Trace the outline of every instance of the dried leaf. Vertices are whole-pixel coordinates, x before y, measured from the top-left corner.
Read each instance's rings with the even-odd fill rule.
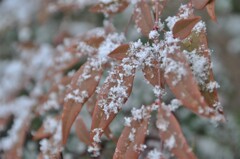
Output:
[[[142,113],[144,114],[143,118],[141,119],[134,120],[134,116],[132,119],[131,117],[131,121],[130,125],[126,126],[125,126],[119,139],[117,145],[114,155],[113,159],[138,159],[139,156],[142,150],[143,152],[144,148],[144,145],[145,137],[147,133],[148,125],[149,120],[151,111],[151,107],[145,107],[145,108],[141,110],[146,112]]]
[[[191,32],[194,26],[200,21],[201,17],[200,16],[196,16],[191,18],[186,19],[182,19],[176,22],[173,28],[173,34],[175,38],[184,39],[191,34]]]
[[[91,12],[98,13],[103,13],[109,15],[119,13],[126,9],[128,7],[129,3],[127,0],[120,0],[122,1],[117,0],[119,1],[115,1],[105,4],[106,3],[102,3],[96,4],[97,5],[91,7],[90,10]]]
[[[176,97],[182,102],[184,106],[191,110],[195,113],[201,116],[209,118],[214,117],[217,115],[215,111],[208,106],[207,105],[204,99],[199,90],[198,85],[192,73],[190,66],[189,66],[184,54],[180,51],[176,53],[172,54],[168,54],[169,62],[169,64],[173,63],[177,65],[176,67],[177,67],[182,70],[186,74],[182,75],[181,76],[181,72],[175,70],[167,72],[165,72],[165,80],[171,90]]]
[[[75,126],[76,133],[79,139],[87,145],[90,145],[91,144],[90,139],[89,131],[88,131],[86,126],[82,118],[80,116],[76,119]]]
[[[206,5],[207,11],[210,17],[213,21],[217,22],[217,19],[215,13],[215,0],[210,0],[208,4]]]
[[[193,152],[192,152],[190,147],[189,147],[183,134],[180,126],[174,115],[172,113],[167,106],[165,106],[161,105],[158,110],[158,114],[157,127],[158,127],[161,140],[163,140],[164,144],[164,146],[168,148],[178,159],[197,159]]]
[[[96,133],[94,133],[94,129],[98,128],[104,131],[101,132],[99,136],[103,135],[102,134],[106,129],[115,117],[118,112],[120,108],[127,100],[130,95],[132,88],[135,73],[135,69],[133,69],[130,75],[126,75],[122,65],[120,65],[115,67],[113,72],[108,76],[100,91],[96,105],[94,109],[93,118],[91,128],[91,134],[90,136],[92,140]]]
[[[95,91],[98,84],[100,80],[101,75],[102,75],[103,71],[102,69],[98,69],[91,66],[90,62],[86,62],[75,74],[71,82],[69,91],[66,94],[66,102],[64,103],[64,107],[62,115],[62,128],[63,126],[62,133],[62,140],[63,144],[65,144],[67,140],[68,135],[72,125],[78,114],[80,112],[83,105],[88,99]]]
[[[197,9],[203,9],[207,4],[210,0],[192,0],[192,2],[193,6]]]
[[[134,10],[133,16],[135,23],[140,30],[143,35],[147,37],[149,36],[149,32],[153,29],[154,23],[151,10],[147,2],[143,0],[139,1],[141,2],[138,2]]]
[[[108,56],[112,58],[117,60],[121,60],[126,57],[129,49],[129,44],[123,44],[121,45],[111,52]]]

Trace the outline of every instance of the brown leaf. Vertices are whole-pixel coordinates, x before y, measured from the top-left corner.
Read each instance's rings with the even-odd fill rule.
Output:
[[[66,94],[67,101],[65,101],[62,116],[62,143],[65,144],[67,140],[68,135],[72,125],[78,114],[80,112],[83,105],[88,99],[95,91],[98,84],[100,80],[101,75],[102,75],[103,71],[102,69],[98,69],[91,66],[90,62],[86,62],[75,74],[71,82],[70,87],[71,87]]]
[[[94,109],[97,99],[97,94],[95,93],[90,97],[92,98],[89,98],[87,102],[85,104],[88,112],[91,116],[92,117]]]
[[[43,126],[41,126],[33,135],[33,140],[41,140],[41,139],[50,137],[52,134],[53,133],[47,132],[45,132],[45,130]]]
[[[103,135],[102,134],[106,129],[115,117],[118,112],[120,108],[127,100],[131,93],[132,89],[133,82],[135,74],[135,69],[132,70],[130,75],[127,75],[124,70],[122,66],[126,64],[119,64],[121,65],[115,67],[113,71],[107,78],[100,91],[96,105],[94,109],[93,118],[91,128],[91,132],[90,136],[92,140],[95,134],[96,135],[93,131],[97,128],[99,128],[104,131],[101,132],[99,136]]]
[[[17,140],[12,147],[12,148],[4,152],[3,157],[5,159],[21,159],[23,154],[23,147],[25,140],[28,128],[29,128],[29,124],[31,120],[30,116],[29,118],[28,116],[23,122],[23,124],[19,130],[17,134]],[[18,120],[20,120],[19,118]]]
[[[105,4],[106,3],[102,3],[96,4],[97,5],[91,7],[90,10],[91,12],[96,13],[103,13],[109,15],[119,13],[126,9],[128,7],[129,3],[127,0],[120,0],[122,1],[117,0],[119,1],[115,1]]]
[[[200,21],[201,17],[200,16],[196,16],[191,18],[186,19],[182,19],[176,22],[173,28],[173,34],[175,38],[184,39],[188,36],[189,36],[194,26]]]
[[[135,23],[140,30],[143,35],[147,37],[149,36],[149,32],[153,29],[154,23],[151,10],[147,2],[143,0],[139,1],[141,2],[138,2],[134,10],[133,16]]]
[[[175,52],[177,53],[172,54],[168,54],[168,61],[169,59],[168,65],[166,69],[170,69],[170,71],[166,72],[165,73],[165,80],[171,90],[176,97],[182,102],[184,106],[191,110],[195,113],[201,116],[209,118],[214,117],[216,117],[217,113],[207,105],[205,101],[203,96],[202,96],[198,87],[198,85],[192,73],[190,66],[189,66],[184,54],[180,51]],[[171,70],[171,68],[177,68],[180,70]]]
[[[162,89],[163,85],[163,73],[161,69],[160,68],[160,64],[159,66],[158,61],[154,60],[151,61],[151,66],[145,65],[144,64],[144,68],[142,70],[144,74],[144,76],[147,80],[151,84],[154,86],[161,86]]]
[[[206,38],[206,33],[202,31],[199,36],[199,46],[203,46],[200,48],[203,50],[199,50],[205,58],[207,58],[209,62],[208,65],[209,70],[208,71],[208,76],[207,81],[204,82],[207,84],[211,82],[215,82],[212,68],[211,67],[211,59],[209,50],[208,45],[207,36]],[[223,114],[223,112],[222,108],[217,105],[215,105],[219,103],[219,101],[217,91],[217,89],[215,88],[211,91],[210,91],[206,89],[201,87],[201,92],[204,97],[205,100],[209,106],[210,107],[216,110],[219,115],[221,116],[223,122],[224,121],[225,121]]]
[[[121,60],[126,57],[127,57],[127,55],[129,48],[129,44],[123,44],[121,45],[112,51],[108,56],[112,58],[117,60]]]
[[[203,80],[204,84],[199,84],[200,91],[205,100],[205,101],[209,107],[213,108],[221,117],[223,122],[224,121],[225,121],[223,114],[223,111],[221,107],[219,107],[219,101],[216,87],[210,90],[206,88],[209,83],[215,82],[213,74],[213,71],[211,67],[211,62],[210,51],[209,51],[207,39],[206,34],[204,30],[203,30],[199,33],[197,33],[193,32],[189,38],[182,43],[182,49],[189,51],[191,54],[194,53],[193,50],[196,50],[196,54],[201,57],[203,57],[207,60],[207,64],[205,67],[207,68],[204,72],[206,79],[204,78]],[[191,63],[190,63],[191,65],[193,64]]]
[[[143,107],[142,106],[141,111],[144,111],[142,118],[143,119],[134,119],[134,117],[130,118],[132,120],[131,121],[130,125],[126,126],[125,126],[119,139],[117,145],[114,155],[113,159],[138,159],[139,156],[141,152],[144,148],[143,146],[145,139],[146,133],[147,135],[148,124],[150,116],[151,111],[151,107]]]
[[[75,126],[76,133],[79,139],[87,145],[90,145],[90,143],[91,145],[89,132],[82,118],[80,116],[76,119]]]
[[[192,0],[192,2],[193,6],[197,9],[203,9],[207,4],[210,0]]]
[[[208,14],[213,21],[217,22],[217,19],[215,13],[215,0],[210,0],[208,4],[206,6]]]
[[[158,112],[157,127],[158,127],[161,140],[163,140],[165,147],[166,147],[179,159],[197,159],[197,158],[191,150],[191,148],[189,147],[183,134],[180,126],[174,115],[172,113],[167,106],[161,105],[158,110]]]

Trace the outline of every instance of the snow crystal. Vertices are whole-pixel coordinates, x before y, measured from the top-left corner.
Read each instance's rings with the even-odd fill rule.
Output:
[[[206,89],[210,92],[213,92],[215,88],[216,89],[220,87],[220,86],[216,81],[212,81],[208,83],[206,87],[208,88]]]
[[[130,128],[131,124],[131,118],[129,117],[124,117],[125,122],[124,123],[125,126],[129,126]]]
[[[92,145],[94,146],[89,146],[87,151],[92,154],[93,157],[98,157],[100,154],[100,148],[95,144]]]
[[[44,121],[43,128],[44,126],[44,131],[48,133],[53,133],[56,129],[58,125],[58,121],[55,119],[51,117],[46,117],[48,118]]]
[[[131,113],[134,121],[135,120],[141,120],[147,117],[146,115],[147,115],[146,109],[145,106],[143,106],[139,109],[136,109],[134,106],[131,111]]]
[[[166,148],[167,146],[170,150],[171,149],[175,146],[175,142],[176,142],[175,138],[172,134],[172,136],[166,140],[165,141]]]
[[[134,151],[139,152],[143,152],[147,147],[147,145],[143,144],[137,145],[136,143],[134,146]]]
[[[202,20],[200,21],[194,26],[193,31],[196,31],[194,32],[199,33],[203,31],[204,32],[206,32],[206,26],[205,22],[203,22]]]
[[[113,0],[100,0],[98,1],[106,4],[113,2],[111,1]]]
[[[136,129],[135,128],[131,128],[131,131],[128,137],[131,142],[133,142],[135,137]]]
[[[150,151],[147,156],[148,159],[160,159],[160,158],[162,154],[161,152],[155,149],[154,149]]]
[[[163,119],[162,119],[158,121],[157,124],[157,128],[162,131],[166,131],[169,125],[169,122]]]
[[[149,39],[155,39],[159,37],[159,34],[157,30],[154,30],[150,31],[149,35]]]
[[[180,108],[178,107],[182,105],[181,101],[177,99],[174,99],[170,101],[172,102],[168,105],[171,111],[174,111],[178,108]]]
[[[200,54],[197,54],[196,50],[194,50],[191,52],[184,51],[182,52],[186,55],[187,59],[191,64],[191,68],[193,71],[193,73],[197,80],[198,84],[203,85],[204,85],[206,80],[207,80],[209,71],[208,73],[209,68],[208,61],[209,63],[208,59],[203,56],[199,55]]]
[[[94,137],[93,138],[94,141],[98,143],[101,142],[100,138],[100,134],[104,131],[100,128],[95,128],[94,130],[93,128],[93,133],[95,133]]]
[[[77,89],[75,90],[73,90],[72,93],[68,93],[64,99],[66,101],[70,100],[71,99],[79,103],[81,103],[89,96],[87,91],[85,90],[81,91],[81,92]]]

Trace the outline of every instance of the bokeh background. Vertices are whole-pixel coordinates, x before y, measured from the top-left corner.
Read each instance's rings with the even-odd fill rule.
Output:
[[[5,114],[4,106],[11,106],[18,111],[25,111],[25,107],[15,101],[11,103],[12,99],[19,99],[31,102],[29,98],[39,93],[38,85],[47,69],[54,50],[62,41],[64,37],[69,37],[79,35],[89,30],[98,26],[102,26],[103,15],[90,13],[88,11],[89,6],[96,1],[72,0],[0,0],[0,118]],[[210,48],[213,50],[212,57],[215,77],[221,87],[219,88],[220,100],[223,105],[227,120],[225,124],[217,125],[194,115],[187,110],[180,108],[176,113],[187,139],[200,159],[240,159],[240,44],[240,0],[216,0],[216,12],[218,19],[217,23],[212,22],[204,11],[197,11],[197,14],[202,15],[207,24],[209,43]],[[123,111],[117,118],[111,126],[115,134],[119,134],[122,128],[118,122],[123,123],[123,118],[125,114],[129,114],[130,109],[134,106],[139,106],[152,100],[153,96],[151,89],[142,79],[142,74],[139,73],[135,81],[134,92]],[[31,132],[37,129],[44,118],[44,115],[31,121],[30,127],[23,150],[23,158],[36,158],[40,148],[38,141],[31,141]],[[71,135],[64,153],[65,158],[90,158],[84,153],[86,147],[73,135]],[[118,15],[114,19],[115,28],[120,31],[124,31],[130,18],[132,9],[130,6],[126,11]],[[176,0],[168,3],[168,9],[164,12],[164,16],[170,15],[174,15],[180,2]],[[128,41],[138,39],[140,36],[135,30],[133,23],[129,25],[127,37]],[[0,143],[3,143],[3,139],[8,135],[8,129],[4,127],[0,127]],[[105,145],[107,148],[105,152],[106,156],[111,155],[114,150],[113,143]],[[85,109],[81,114],[87,122],[89,117],[88,117]],[[150,138],[146,140],[154,145],[159,144]],[[173,97],[169,96],[165,100],[168,101]],[[4,151],[0,145],[0,154]]]

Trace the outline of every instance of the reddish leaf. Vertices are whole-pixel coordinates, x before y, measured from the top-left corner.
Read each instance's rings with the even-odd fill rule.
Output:
[[[127,55],[129,48],[129,44],[123,44],[121,45],[111,52],[108,56],[117,60],[121,60],[126,57],[127,57]]]
[[[221,116],[222,121],[225,121],[223,114],[223,112],[222,108],[218,106],[219,101],[216,87],[212,89],[214,90],[208,90],[204,88],[201,88],[202,95],[204,96],[205,100],[210,107],[216,110],[219,115],[220,118]],[[208,71],[208,76],[207,81],[204,82],[207,84],[209,84],[211,82],[215,82],[213,74],[213,69],[212,71],[211,65],[210,52],[208,50],[208,44],[207,40],[206,33],[202,31],[199,35],[199,46],[203,46],[200,48],[203,50],[199,50],[205,58],[207,58],[209,62],[208,65],[209,70]]]
[[[173,28],[173,34],[175,38],[184,39],[188,36],[189,36],[194,26],[200,21],[201,17],[200,16],[196,16],[191,18],[186,19],[182,19],[176,22]]]
[[[94,93],[99,82],[103,71],[102,69],[97,69],[90,65],[90,62],[86,62],[75,74],[71,82],[69,91],[66,94],[66,99],[69,99],[64,103],[64,107],[62,115],[62,128],[63,126],[62,133],[62,141],[64,145],[66,143],[69,132],[73,123],[81,109],[83,105],[88,99]]]
[[[141,2],[138,2],[135,8],[133,16],[135,23],[140,30],[143,35],[147,37],[149,36],[149,32],[153,29],[154,23],[152,16],[151,10],[147,2],[143,0],[139,1]]]
[[[90,139],[89,131],[88,131],[86,126],[82,118],[79,116],[76,120],[75,125],[76,133],[79,139],[87,145],[90,145],[91,144]]]
[[[40,140],[41,139],[50,137],[50,136],[53,134],[49,132],[45,132],[45,130],[43,126],[42,126],[37,130],[38,131],[34,133],[33,136],[33,140]]]
[[[201,116],[209,118],[213,118],[217,116],[217,113],[206,104],[203,97],[200,92],[198,86],[190,68],[184,54],[180,51],[175,52],[177,53],[172,54],[168,54],[168,65],[166,69],[164,70],[171,69],[169,70],[171,71],[165,72],[165,80],[171,90],[176,97],[182,102],[184,106],[191,110],[195,113]],[[176,70],[171,70],[172,68],[179,68]]]
[[[216,22],[217,20],[215,13],[215,0],[210,0],[208,4],[206,5],[207,11],[211,19]]]
[[[92,125],[91,126],[91,134],[90,136],[92,140],[95,134],[96,136],[96,133],[94,133],[94,129],[99,128],[104,131],[102,131],[99,136],[103,135],[102,134],[115,117],[120,108],[127,100],[131,92],[132,88],[135,71],[135,69],[132,70],[130,75],[126,74],[123,68],[124,67],[122,66],[126,64],[125,63],[115,67],[113,71],[107,78],[100,91],[96,105],[94,109]]]
[[[192,152],[190,147],[189,147],[183,134],[180,126],[174,115],[172,113],[167,106],[161,105],[158,110],[158,115],[157,126],[159,130],[161,140],[163,140],[165,147],[166,147],[179,159],[197,159],[193,152]]]
[[[27,132],[27,131],[29,127],[29,123],[31,120],[30,116],[29,118],[28,116],[23,122],[23,123],[17,134],[17,140],[11,148],[11,149],[8,150],[3,153],[3,158],[6,159],[21,159],[23,154],[23,147]],[[19,118],[18,120],[20,120]]]
[[[213,72],[211,66],[210,51],[209,51],[207,39],[206,34],[204,30],[200,30],[202,31],[200,33],[196,33],[194,32],[189,36],[188,40],[183,42],[182,49],[186,50],[190,52],[190,54],[191,54],[195,53],[191,51],[196,50],[197,57],[198,56],[203,57],[207,60],[207,64],[205,66],[207,69],[204,70],[204,76],[207,76],[203,78],[203,84],[199,84],[199,86],[201,93],[205,100],[205,101],[209,107],[213,108],[221,119],[223,121],[225,121],[222,108],[220,107],[218,98],[216,86],[210,89],[207,86],[212,83],[215,82],[213,75]],[[192,63],[189,64],[193,65]]]
[[[143,71],[144,75],[144,76],[147,80],[151,84],[154,86],[160,86],[160,84],[162,88],[163,86],[163,78],[162,80],[163,75],[162,70],[161,72],[160,66],[156,60],[152,60],[151,62],[151,66],[145,65],[142,71]]]
[[[91,99],[90,97],[86,103],[85,103],[87,110],[91,116],[93,115],[94,107],[96,103],[97,99],[97,95],[95,92],[91,97]]]
[[[143,144],[144,144],[146,133],[147,135],[148,123],[150,117],[151,109],[150,107],[142,107],[141,109],[142,113],[143,111],[145,112],[141,114],[144,114],[141,119],[134,119],[134,117],[130,118],[131,122],[130,125],[126,126],[125,127],[118,141],[116,149],[114,155],[113,159],[138,159],[140,153],[144,148]]]
[[[108,14],[112,15],[110,14],[115,14],[121,12],[127,8],[129,4],[130,3],[126,0],[122,0],[120,1],[115,1],[105,4],[106,3],[101,3],[97,4],[89,9],[91,10],[89,11],[96,13],[103,13],[108,15]]]
[[[207,4],[210,0],[192,0],[192,2],[193,6],[197,9],[203,9]]]

